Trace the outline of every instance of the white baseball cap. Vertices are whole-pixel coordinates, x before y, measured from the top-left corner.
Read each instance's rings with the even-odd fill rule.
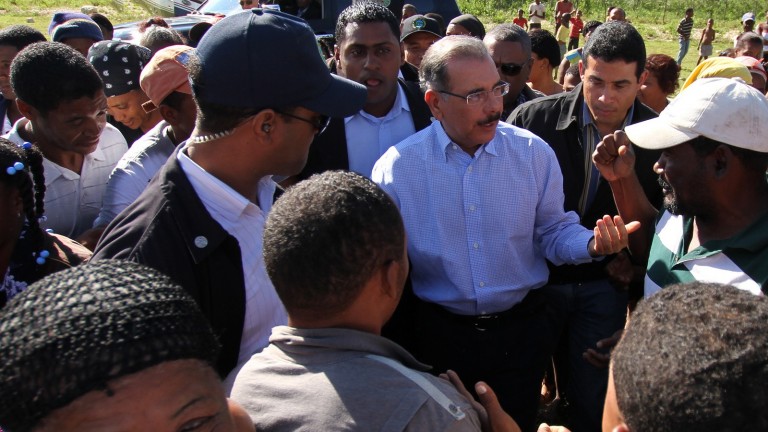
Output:
[[[696,81],[680,93],[662,112],[659,117],[632,125],[626,127],[625,131],[630,141],[641,148],[652,149],[663,149],[675,146],[701,136],[736,147],[764,153],[768,152],[768,99],[758,91],[739,79],[719,78],[704,78]]]

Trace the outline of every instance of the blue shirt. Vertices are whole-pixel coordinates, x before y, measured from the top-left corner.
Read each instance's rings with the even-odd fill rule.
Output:
[[[556,264],[589,262],[588,243],[594,233],[580,225],[575,212],[565,213],[561,172],[555,154],[545,142],[528,131],[500,122],[494,138],[478,149],[473,157],[451,142],[439,121],[388,150],[374,166],[372,178],[391,196],[400,209],[408,236],[408,251],[412,264],[412,280],[415,293],[423,300],[439,304],[451,312],[466,315],[480,315],[505,311],[521,301],[529,290],[545,285],[549,274],[545,258]]]
[[[378,118],[362,110],[352,116],[345,119],[345,127],[349,166],[349,170],[370,178],[372,169],[375,163],[388,148],[410,136],[416,131],[408,102],[403,87],[397,84],[398,92],[392,108],[385,116]]]

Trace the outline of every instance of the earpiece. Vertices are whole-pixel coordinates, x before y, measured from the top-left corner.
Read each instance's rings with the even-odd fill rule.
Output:
[[[262,125],[262,131],[266,133],[269,133],[271,129],[271,125],[267,123],[266,123]]]

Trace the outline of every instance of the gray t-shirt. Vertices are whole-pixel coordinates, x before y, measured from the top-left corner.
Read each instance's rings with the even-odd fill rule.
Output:
[[[321,329],[303,329],[282,326],[273,328],[269,346],[262,352],[253,356],[238,373],[230,397],[244,406],[259,431],[480,431],[480,424],[477,413],[466,399],[448,382],[423,372],[429,368],[418,362],[400,346],[380,336],[355,330],[335,328]],[[424,379],[438,394],[431,394],[416,382]]]

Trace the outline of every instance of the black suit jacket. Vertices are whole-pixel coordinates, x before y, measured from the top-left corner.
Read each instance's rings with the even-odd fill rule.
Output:
[[[564,207],[566,211],[579,211],[578,204],[583,188],[585,176],[582,136],[579,128],[583,104],[582,83],[571,91],[533,100],[517,107],[508,118],[509,123],[533,132],[549,144],[555,152],[563,175],[565,200]],[[663,197],[653,166],[662,152],[656,150],[648,150],[635,147],[636,158],[635,169],[646,196],[655,207],[660,207]],[[590,229],[595,226],[595,221],[606,214],[613,215],[618,214],[610,186],[606,181],[600,178],[593,202],[580,217],[582,225]],[[579,265],[565,265],[551,268],[550,282],[561,283],[599,279],[605,277],[601,269],[609,260]],[[632,125],[659,116],[635,98]]]
[[[324,133],[316,137],[311,145],[306,166],[298,176],[299,181],[305,179],[315,174],[331,170],[349,170],[349,164],[345,129],[344,118],[333,118]],[[410,107],[411,113],[416,131],[420,131],[431,124],[431,113],[417,84],[400,80],[399,83],[405,91],[407,101]]]

